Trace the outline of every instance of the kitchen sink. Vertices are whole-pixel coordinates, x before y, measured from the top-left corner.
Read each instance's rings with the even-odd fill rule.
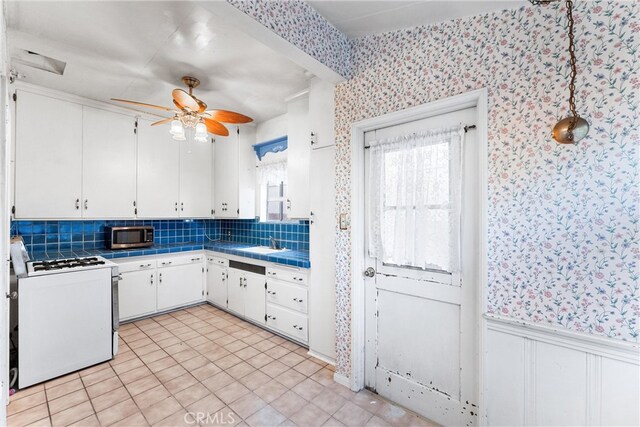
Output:
[[[287,249],[274,249],[264,246],[258,246],[254,247],[244,248],[240,248],[237,250],[263,255],[268,255],[276,253],[280,253],[289,250]]]

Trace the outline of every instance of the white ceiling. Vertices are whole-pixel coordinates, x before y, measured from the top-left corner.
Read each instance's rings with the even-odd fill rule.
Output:
[[[7,3],[8,15],[9,50],[24,49],[67,62],[63,77],[14,62],[13,67],[26,77],[24,81],[106,102],[112,97],[130,99],[172,107],[170,90],[183,86],[180,77],[192,74],[203,82],[194,94],[214,108],[234,110],[250,116],[259,122],[284,113],[286,97],[307,87],[309,78],[304,69],[227,24],[224,19],[194,4],[180,1],[53,1],[34,2],[11,1]]]
[[[525,0],[511,1],[512,0],[492,1],[477,0],[473,1],[433,1],[429,0],[415,1],[397,0],[393,1],[383,0],[379,1],[339,0],[308,0],[308,3],[337,28],[350,38],[358,37],[428,24],[500,10],[520,7],[529,3]]]

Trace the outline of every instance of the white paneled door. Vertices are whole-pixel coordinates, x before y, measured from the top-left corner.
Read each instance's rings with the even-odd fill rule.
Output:
[[[136,147],[135,118],[130,116],[90,107],[84,106],[82,123],[83,129],[82,178],[83,192],[82,208],[84,218],[130,218],[135,216],[136,186]]]
[[[137,184],[137,197],[138,217],[145,218],[174,218],[179,216],[179,184],[180,180],[179,165],[180,145],[184,143],[173,139],[166,126],[150,126],[152,122],[147,120],[139,119],[138,126],[138,136],[137,155],[138,161]]]
[[[470,130],[463,143],[461,240],[460,245],[461,271],[452,273],[384,263],[380,259],[368,258],[365,285],[366,308],[365,385],[380,394],[436,422],[446,425],[473,425],[477,423],[478,387],[476,297],[478,293],[478,203],[477,198],[479,182],[477,163],[478,150],[474,141],[474,133]],[[459,124],[471,124],[476,122],[476,107],[365,133],[365,143],[376,140]],[[394,174],[390,161],[385,168],[386,177]],[[384,187],[388,195],[391,187]],[[420,170],[415,173],[430,173]]]

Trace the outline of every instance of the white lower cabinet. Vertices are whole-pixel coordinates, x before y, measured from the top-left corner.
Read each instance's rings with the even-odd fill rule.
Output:
[[[206,297],[207,301],[211,302],[223,308],[227,308],[227,294],[228,268],[228,261],[226,260],[215,257],[207,257],[207,288]]]
[[[114,260],[118,265],[122,279],[119,283],[118,289],[119,299],[119,320],[125,321],[173,308],[184,306],[199,302],[204,300],[205,272],[204,255],[200,253],[186,253],[173,256],[156,256]]]
[[[156,272],[155,268],[151,270],[142,270],[126,272],[121,274],[122,279],[119,283],[119,318],[121,321],[139,317],[156,312]]]
[[[230,311],[247,318],[257,323],[261,324],[265,324],[265,276],[232,268],[230,268],[228,275],[228,304],[227,306]]]
[[[267,306],[267,325],[285,334],[293,337],[298,340],[306,343],[308,340],[308,320],[307,316],[301,313],[288,309],[284,307],[268,303]]]

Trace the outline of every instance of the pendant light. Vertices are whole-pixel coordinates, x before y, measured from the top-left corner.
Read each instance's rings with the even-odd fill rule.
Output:
[[[573,4],[572,0],[565,0],[567,15],[570,63],[571,71],[570,75],[569,92],[569,104],[571,115],[559,121],[554,127],[552,131],[553,138],[560,144],[572,144],[577,142],[585,137],[589,130],[589,123],[577,113],[575,102],[575,83],[577,72],[574,39],[574,22],[572,12]],[[559,0],[528,0],[534,5],[548,4]]]

